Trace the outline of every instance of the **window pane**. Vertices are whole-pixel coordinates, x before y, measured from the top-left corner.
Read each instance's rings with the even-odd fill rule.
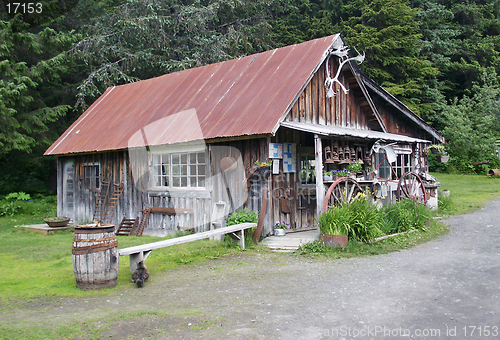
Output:
[[[198,155],[198,163],[200,164],[204,164],[205,162],[205,153],[203,152],[204,153],[200,153],[196,154]]]
[[[203,176],[205,176],[205,165],[198,165],[198,175]]]
[[[172,168],[172,175],[176,176],[177,174],[177,176],[180,175],[180,166],[178,165],[173,165]]]
[[[205,177],[199,177],[198,180],[198,187],[205,187]]]
[[[189,155],[189,164],[196,164],[196,153],[192,153],[190,154]]]
[[[197,175],[197,166],[195,165],[191,165],[189,166],[190,170],[190,175],[193,176]]]
[[[186,176],[187,176],[187,165],[182,165],[180,166],[181,170],[181,175]]]
[[[181,154],[181,164],[187,164],[187,156],[189,155],[185,154]]]
[[[180,159],[179,154],[173,154],[172,157],[172,164],[180,164]]]
[[[179,187],[180,185],[180,177],[173,177],[172,180],[172,186],[175,187]]]
[[[190,178],[190,186],[192,187],[196,187],[197,185],[197,178],[192,176]]]
[[[187,177],[181,177],[181,187],[187,187]]]

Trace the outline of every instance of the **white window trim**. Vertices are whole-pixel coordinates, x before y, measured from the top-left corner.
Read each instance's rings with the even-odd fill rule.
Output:
[[[155,192],[162,192],[166,190],[170,192],[203,191],[208,191],[208,177],[209,154],[206,146],[203,142],[190,144],[180,145],[170,145],[158,147],[151,147],[148,157],[150,178],[149,190]],[[163,186],[159,186],[155,185],[154,161],[154,157],[158,155],[168,154],[195,153],[200,153],[205,152],[205,187],[185,187]]]

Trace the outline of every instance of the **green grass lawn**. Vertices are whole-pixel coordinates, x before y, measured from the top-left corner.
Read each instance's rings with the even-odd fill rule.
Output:
[[[500,178],[494,178],[483,175],[468,175],[448,174],[434,173],[434,175],[441,184],[440,191],[447,190],[451,192],[450,196],[452,203],[452,208],[443,212],[447,214],[462,214],[476,210],[483,206],[486,202],[496,197],[500,196]]]
[[[73,234],[72,230],[61,231],[48,235],[22,229],[19,225],[43,223],[42,218],[46,216],[56,215],[54,210],[52,213],[39,216],[26,216],[4,217],[0,218],[0,237],[2,246],[0,250],[0,269],[3,273],[0,277],[0,303],[8,304],[15,300],[54,296],[83,296],[106,295],[113,289],[105,289],[98,291],[84,291],[77,289],[72,264],[72,252]],[[224,242],[203,240],[160,249],[153,251],[146,262],[152,275],[160,271],[176,269],[180,266],[205,260],[212,259],[240,252],[240,248],[230,241]],[[118,289],[132,285],[130,280],[129,257],[124,256],[120,258],[118,281],[117,285]],[[140,237],[130,236],[117,236],[120,248],[158,241],[164,238],[145,236]],[[247,252],[255,251],[255,246],[247,241],[248,247]]]
[[[77,289],[72,266],[72,251],[73,231],[63,231],[50,235],[43,235],[38,233],[21,230],[20,225],[42,223],[42,217],[55,216],[55,203],[48,206],[45,202],[42,208],[35,207],[26,214],[4,217],[0,217],[0,238],[1,242],[0,253],[0,304],[5,306],[17,300],[54,296],[82,296],[105,295],[131,285],[128,255],[120,258],[118,283],[116,288],[97,291],[84,291]],[[434,174],[441,183],[441,190],[451,190],[452,207],[443,213],[455,214],[468,212],[477,209],[489,200],[500,195],[500,179],[482,176]],[[152,275],[160,271],[173,270],[181,266],[240,252],[240,248],[229,242],[220,243],[213,241],[204,240],[156,250],[148,257],[147,264]],[[446,228],[436,223],[434,229],[427,233],[419,231],[406,236],[399,237],[373,245],[354,245],[347,247],[344,253],[334,254],[333,257],[359,256],[383,253],[405,248],[432,239],[446,232]],[[161,240],[160,238],[147,236],[137,237],[118,236],[119,247],[122,248]],[[263,251],[263,248],[255,248],[251,242],[247,242],[248,246],[246,252]],[[313,254],[315,249],[310,249]]]

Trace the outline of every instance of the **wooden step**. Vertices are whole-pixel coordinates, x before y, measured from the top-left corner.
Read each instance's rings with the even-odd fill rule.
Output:
[[[132,235],[135,228],[139,222],[139,216],[135,219],[128,219],[124,217],[122,220],[118,229],[116,232],[116,235],[123,235],[127,236]]]

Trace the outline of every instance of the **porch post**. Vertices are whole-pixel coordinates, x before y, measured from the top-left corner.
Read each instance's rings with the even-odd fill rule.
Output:
[[[315,143],[315,164],[316,186],[316,200],[317,204],[316,213],[322,210],[325,192],[323,180],[322,147],[322,142],[320,137],[316,134],[314,135]]]

